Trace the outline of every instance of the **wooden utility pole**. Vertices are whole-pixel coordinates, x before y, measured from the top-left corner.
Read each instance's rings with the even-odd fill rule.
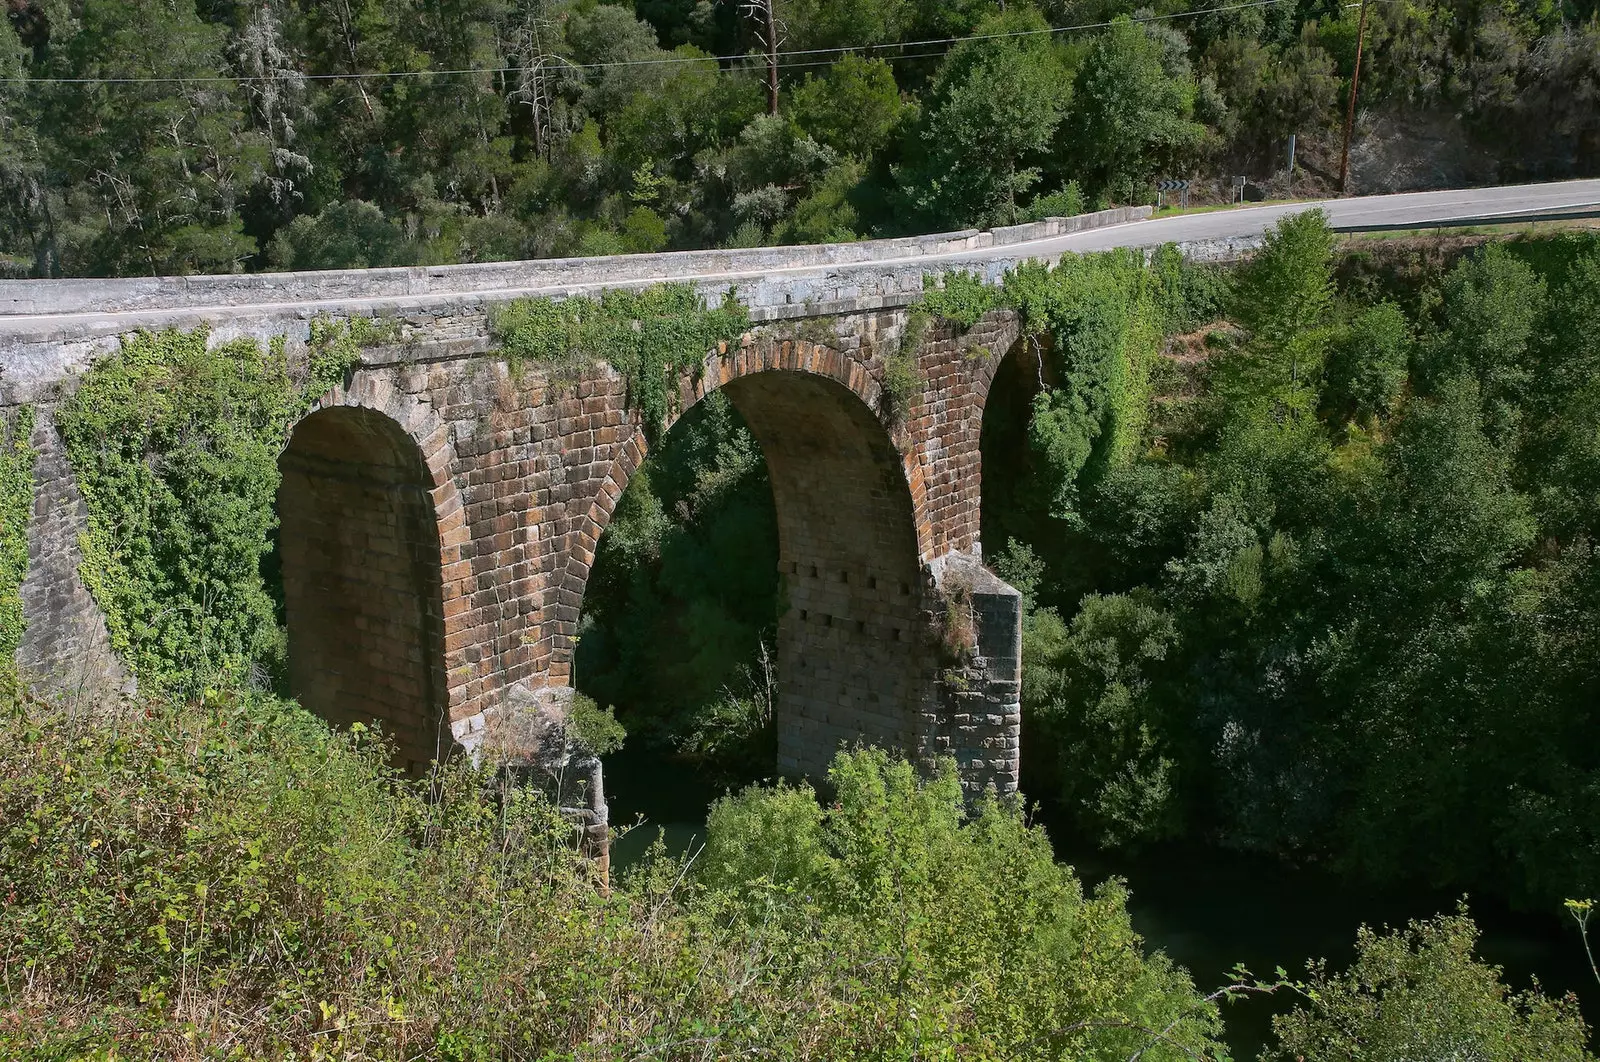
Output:
[[[783,28],[775,13],[775,0],[745,0],[744,9],[757,23],[756,35],[762,46],[766,61],[767,71],[768,114],[776,116],[779,112],[778,77],[778,55],[780,39],[783,33]]]
[[[1341,195],[1347,194],[1349,152],[1355,114],[1364,41],[1364,32],[1367,13],[1367,0],[1362,0],[1359,19],[1357,47],[1344,131],[1340,170],[1339,191]]]
[[[778,62],[777,58],[778,44],[774,13],[774,0],[764,0],[766,28],[765,36],[767,63],[768,113],[776,117],[779,111],[778,90]]]

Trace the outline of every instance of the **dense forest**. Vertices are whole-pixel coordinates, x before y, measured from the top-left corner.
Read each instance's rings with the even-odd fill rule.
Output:
[[[1149,202],[1156,178],[1183,176],[1223,182],[1240,173],[1272,195],[1328,191],[1337,177],[1340,128],[1356,51],[1357,7],[1328,0],[1175,1],[1148,7],[1107,0],[637,0],[631,5],[578,0],[336,1],[8,0],[0,27],[0,277],[119,275],[424,264],[827,240],[949,229],[1073,213],[1101,202]],[[1600,32],[1593,0],[1499,4],[1386,0],[1369,5],[1354,187],[1370,191],[1600,173]],[[1299,136],[1299,181],[1290,189],[1284,171],[1287,137]]]

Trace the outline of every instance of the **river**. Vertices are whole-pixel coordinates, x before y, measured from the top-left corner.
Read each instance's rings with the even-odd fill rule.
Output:
[[[1115,875],[1129,883],[1132,922],[1150,948],[1159,948],[1187,968],[1203,991],[1223,985],[1237,962],[1266,979],[1280,966],[1292,976],[1302,975],[1307,958],[1324,958],[1337,969],[1353,959],[1355,932],[1360,925],[1391,926],[1453,910],[1459,896],[1425,889],[1378,888],[1353,882],[1317,867],[1294,867],[1272,858],[1185,844],[1153,846],[1134,853],[1099,850],[1052,830],[1047,808],[1040,815],[1061,861],[1071,864],[1088,888]],[[620,872],[637,860],[663,830],[669,852],[687,852],[703,836],[707,805],[723,792],[689,766],[630,746],[606,760],[606,785],[614,826],[644,822],[617,842],[612,857]],[[1482,931],[1479,956],[1504,968],[1508,984],[1520,991],[1537,978],[1546,994],[1577,993],[1592,1027],[1600,1018],[1600,988],[1585,960],[1579,936],[1564,912],[1525,913],[1486,899],[1472,899],[1470,912]],[[1225,1007],[1226,1038],[1236,1060],[1252,1060],[1269,1038],[1271,1015],[1292,1005],[1289,996],[1238,1001]]]

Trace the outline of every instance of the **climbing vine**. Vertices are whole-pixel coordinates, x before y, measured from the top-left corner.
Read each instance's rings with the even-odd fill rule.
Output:
[[[641,411],[647,432],[655,435],[667,421],[677,377],[700,366],[708,352],[723,342],[734,343],[750,326],[747,312],[730,291],[719,307],[708,308],[692,285],[673,282],[640,291],[607,291],[597,297],[577,296],[565,299],[529,298],[515,300],[492,311],[489,325],[515,375],[531,364],[543,370],[556,387],[570,385],[599,360],[610,365],[627,379],[630,402]]]
[[[1155,270],[1137,252],[1121,251],[1083,255],[1067,254],[1054,266],[1029,261],[1006,273],[999,285],[985,285],[975,273],[953,272],[924,278],[924,296],[912,307],[907,339],[936,317],[969,329],[987,312],[1004,307],[1018,311],[1025,333],[1046,342],[1052,383],[1035,396],[1028,430],[1030,447],[1056,486],[1051,511],[1070,520],[1077,511],[1079,479],[1132,459],[1142,445],[1149,401],[1150,378],[1156,361],[1163,322],[1175,312],[1168,304],[1183,293],[1176,287],[1186,282],[1181,261],[1173,268],[1170,254],[1158,252]]]
[[[963,330],[970,329],[987,311],[1005,305],[1003,290],[985,284],[977,274],[953,271],[940,275],[925,274],[923,295],[908,307],[906,323],[898,346],[886,354],[883,365],[883,385],[891,417],[898,423],[903,421],[921,390],[922,378],[917,358],[919,349],[935,319],[951,321]]]
[[[980,276],[971,272],[951,271],[939,277],[924,276],[924,292],[918,304],[929,313],[957,324],[964,330],[971,328],[988,312],[1006,305],[1004,288],[985,284]]]
[[[0,683],[4,682],[13,665],[13,657],[21,641],[23,622],[20,588],[28,563],[27,524],[32,505],[34,478],[34,452],[30,443],[34,419],[32,407],[21,406],[8,418],[0,414]]]
[[[307,362],[292,369],[281,337],[264,348],[247,338],[208,349],[207,330],[142,332],[124,340],[120,352],[95,364],[57,414],[57,423],[89,516],[82,542],[82,577],[107,617],[112,643],[145,687],[191,694],[211,683],[270,682],[281,676],[285,641],[260,569],[276,520],[277,460],[292,426],[314,399],[342,380],[359,361],[360,347],[385,336],[380,328],[366,321],[313,322]]]

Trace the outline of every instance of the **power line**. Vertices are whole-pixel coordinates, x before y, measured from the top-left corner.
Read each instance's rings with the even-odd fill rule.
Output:
[[[517,73],[522,67],[481,67],[471,68],[317,74],[190,76],[152,77],[0,77],[0,84],[67,85],[199,84],[240,84],[274,82],[296,79],[307,81],[365,80]],[[898,55],[881,55],[882,51],[1022,37],[1051,35],[1109,28],[1116,20],[1072,25],[879,44],[792,50],[777,53],[780,60],[790,57],[872,53],[872,57],[892,61],[942,55],[940,51]],[[678,56],[581,64],[562,61],[562,68],[577,71],[748,61],[759,56],[742,54],[715,56]],[[1242,2],[1161,15],[1127,17],[1127,21],[1140,24],[1181,19],[1289,3],[1295,0],[1249,0]],[[779,64],[788,68],[828,65],[832,60]]]

